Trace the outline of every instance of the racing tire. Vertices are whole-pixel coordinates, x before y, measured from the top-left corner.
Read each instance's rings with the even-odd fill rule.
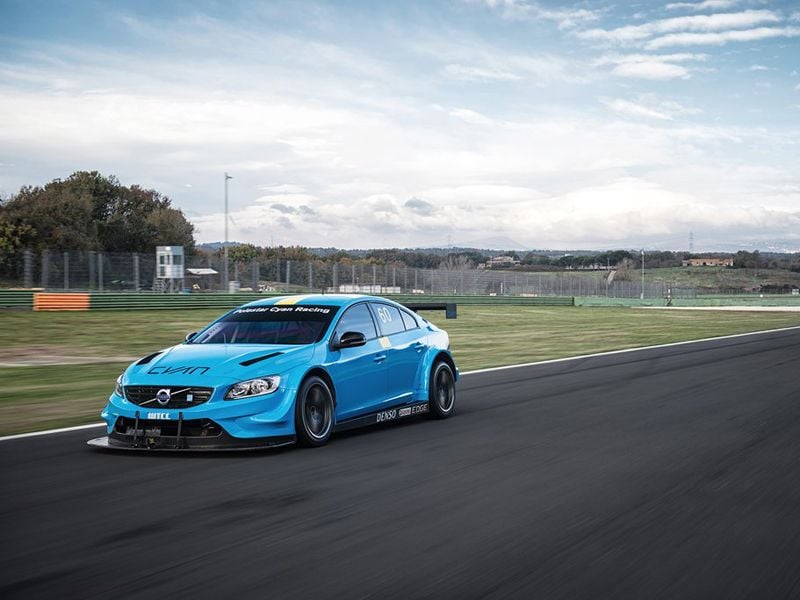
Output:
[[[295,426],[298,444],[309,447],[317,447],[326,444],[330,438],[334,428],[334,406],[332,393],[328,385],[321,377],[312,376],[305,379],[299,389],[295,404]]]
[[[453,413],[455,406],[456,393],[455,386],[455,379],[452,368],[445,361],[439,360],[432,366],[429,385],[429,416],[438,419],[443,419],[448,417]]]

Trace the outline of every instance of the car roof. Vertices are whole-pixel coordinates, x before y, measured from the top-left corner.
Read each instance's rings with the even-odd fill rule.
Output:
[[[243,305],[248,307],[255,306],[288,305],[310,305],[347,306],[363,300],[372,300],[385,301],[394,303],[393,301],[383,298],[375,296],[354,294],[304,294],[300,295],[277,296],[261,299]]]

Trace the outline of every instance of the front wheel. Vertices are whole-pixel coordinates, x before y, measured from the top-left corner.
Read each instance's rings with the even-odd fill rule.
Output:
[[[445,361],[438,361],[434,365],[431,371],[429,391],[429,414],[434,418],[443,419],[449,417],[454,411],[456,393],[455,388],[455,378],[451,368]]]
[[[295,425],[298,443],[305,446],[321,446],[327,443],[332,433],[334,420],[334,409],[332,393],[326,382],[319,377],[311,376],[306,379],[301,386],[297,396],[295,410]]]

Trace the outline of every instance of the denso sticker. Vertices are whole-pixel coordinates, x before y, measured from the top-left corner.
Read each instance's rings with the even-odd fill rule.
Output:
[[[384,411],[376,414],[376,420],[377,423],[383,422],[395,419],[398,415],[397,410],[393,409],[392,410]]]
[[[166,412],[148,412],[146,418],[149,420],[170,420],[170,413]]]

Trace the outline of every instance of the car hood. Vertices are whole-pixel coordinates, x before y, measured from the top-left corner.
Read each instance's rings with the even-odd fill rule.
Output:
[[[125,383],[139,385],[171,383],[177,384],[214,385],[218,382],[234,381],[281,373],[301,364],[308,364],[313,356],[315,345],[305,345],[195,344],[180,344],[143,358],[131,365],[125,373]]]

